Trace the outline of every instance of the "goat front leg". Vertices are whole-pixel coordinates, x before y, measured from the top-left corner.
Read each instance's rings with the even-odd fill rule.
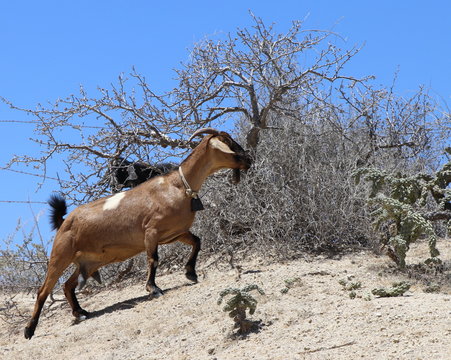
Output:
[[[187,263],[185,267],[186,271],[185,276],[190,280],[197,283],[198,279],[195,269],[198,254],[200,250],[201,244],[200,238],[190,232],[188,232],[179,236],[176,240],[192,246],[192,250],[189,258]]]
[[[158,242],[155,236],[153,236],[149,233],[146,233],[145,243],[147,255],[148,265],[148,277],[146,285],[146,290],[150,292],[151,297],[158,297],[163,295],[163,291],[156,285],[155,280],[156,272],[158,265]]]

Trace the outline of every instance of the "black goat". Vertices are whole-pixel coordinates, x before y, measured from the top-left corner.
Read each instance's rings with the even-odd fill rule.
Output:
[[[176,168],[176,165],[172,163],[164,163],[151,165],[141,161],[132,162],[120,157],[112,160],[110,163],[110,178],[109,183],[111,188],[114,193],[118,192],[125,188],[132,188],[140,184],[153,177],[165,174]]]

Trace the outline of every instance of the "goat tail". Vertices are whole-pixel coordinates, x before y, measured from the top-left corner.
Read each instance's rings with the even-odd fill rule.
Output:
[[[51,206],[50,219],[52,230],[56,230],[60,228],[64,221],[64,217],[67,213],[67,207],[65,199],[61,195],[57,194],[52,194],[47,203]]]

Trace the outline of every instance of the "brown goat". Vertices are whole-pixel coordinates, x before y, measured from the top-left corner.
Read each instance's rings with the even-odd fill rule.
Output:
[[[52,220],[54,227],[58,229],[53,246],[44,283],[39,290],[32,317],[24,331],[25,338],[30,339],[34,334],[44,302],[66,268],[73,262],[76,266],[76,270],[64,285],[64,293],[72,309],[73,315],[79,319],[85,319],[90,314],[81,308],[75,295],[75,290],[78,284],[83,285],[90,276],[99,280],[97,269],[107,264],[122,261],[146,250],[149,268],[146,289],[154,296],[162,295],[162,290],[155,284],[155,276],[158,263],[158,245],[179,241],[192,246],[192,251],[186,266],[186,275],[189,280],[197,281],[197,275],[195,270],[196,260],[200,247],[200,239],[189,231],[200,202],[196,194],[207,177],[220,169],[227,168],[235,169],[235,180],[239,178],[239,169],[247,170],[251,164],[251,158],[227,133],[208,128],[196,131],[190,138],[203,134],[208,134],[181,164],[178,170],[151,179],[128,191],[115,194],[78,207],[63,220],[65,213],[65,202],[63,198],[53,199]]]

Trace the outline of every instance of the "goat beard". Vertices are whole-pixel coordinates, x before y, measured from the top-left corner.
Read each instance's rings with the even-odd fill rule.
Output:
[[[240,170],[238,169],[233,169],[231,181],[232,184],[238,184],[240,181]]]

